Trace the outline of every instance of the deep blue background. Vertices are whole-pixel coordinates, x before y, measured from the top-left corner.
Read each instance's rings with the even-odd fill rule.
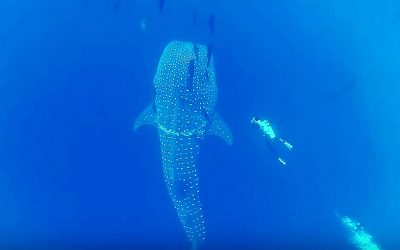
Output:
[[[234,136],[234,143],[230,148],[219,138],[210,137],[203,141],[199,162],[201,194],[206,220],[207,239],[203,246],[288,249],[302,247],[315,248],[330,247],[351,248],[345,231],[334,214],[335,210],[359,220],[384,249],[395,249],[400,246],[400,160],[398,147],[400,119],[400,3],[393,1],[319,1],[315,0],[271,1],[210,0],[200,1],[166,0],[162,16],[158,15],[157,1],[122,0],[119,8],[115,9],[113,0],[50,1],[4,0],[0,2],[0,247],[135,247],[190,246],[170,201],[164,184],[157,131],[149,126],[133,134],[133,121],[153,98],[152,80],[163,48],[171,40],[187,40],[207,44],[211,41],[206,21],[212,12],[216,17],[216,27],[213,39],[219,95],[217,110],[230,126]],[[268,149],[265,139],[249,122],[253,115],[268,116],[279,134],[295,145],[287,167],[281,167]],[[198,14],[198,26],[193,30],[191,14],[195,8]],[[142,31],[139,24],[144,17],[148,28]]]

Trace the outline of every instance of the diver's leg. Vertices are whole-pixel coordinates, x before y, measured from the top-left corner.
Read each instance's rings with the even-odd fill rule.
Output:
[[[270,140],[267,140],[267,144],[271,151],[274,155],[277,159],[279,156],[276,149],[272,144]]]
[[[270,140],[267,141],[268,146],[273,154],[275,158],[277,158],[279,162],[283,165],[284,165],[288,164],[286,162],[286,160],[285,160],[281,157],[279,155],[276,149],[272,144]]]
[[[268,146],[273,154],[274,156],[279,162],[280,163],[285,166],[286,164],[287,166],[287,163],[285,159],[280,156],[277,150],[272,144],[274,141],[276,144],[276,140],[272,141],[268,140],[267,142]],[[281,141],[280,138],[279,141]]]
[[[284,146],[290,150],[294,147],[290,144],[290,143],[286,141],[281,138],[279,138],[279,141],[283,143]]]
[[[286,160],[282,159],[284,158],[278,157],[278,161],[283,165],[286,166],[287,164]]]

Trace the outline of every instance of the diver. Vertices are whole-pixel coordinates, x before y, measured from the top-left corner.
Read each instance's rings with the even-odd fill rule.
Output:
[[[271,125],[268,120],[268,119],[264,118],[254,117],[251,120],[251,124],[252,124],[256,126],[260,129],[264,136],[268,137],[268,140],[267,140],[269,148],[270,148],[274,155],[283,166],[287,165],[287,161],[282,157],[280,155],[278,152],[279,147],[282,147],[282,145],[288,150],[292,150],[293,146],[290,143],[276,135]]]

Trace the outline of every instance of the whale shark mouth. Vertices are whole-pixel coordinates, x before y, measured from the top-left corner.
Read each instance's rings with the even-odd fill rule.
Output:
[[[205,226],[199,192],[199,181],[197,163],[201,139],[209,135],[214,135],[220,137],[226,141],[228,145],[232,144],[232,134],[224,120],[214,111],[217,89],[215,74],[214,60],[211,55],[207,55],[209,49],[203,45],[197,45],[190,42],[172,41],[165,48],[161,56],[154,80],[154,85],[156,92],[155,100],[142,112],[136,120],[134,126],[135,130],[144,125],[151,125],[157,128],[161,145],[161,154],[164,176],[168,192],[188,239],[196,246],[205,239]]]

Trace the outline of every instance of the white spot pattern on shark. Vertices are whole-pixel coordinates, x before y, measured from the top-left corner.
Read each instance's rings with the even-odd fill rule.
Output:
[[[165,180],[170,197],[189,240],[196,246],[205,239],[205,225],[199,193],[199,181],[197,165],[200,142],[206,135],[214,135],[222,137],[230,146],[232,142],[232,136],[229,128],[214,110],[217,99],[217,89],[213,56],[208,67],[207,47],[203,45],[195,45],[190,42],[172,41],[165,48],[161,56],[153,82],[156,92],[154,103],[149,105],[138,118],[135,123],[135,130],[143,125],[153,125],[158,129],[161,145],[161,153]],[[190,69],[194,73],[189,76],[189,65],[194,59],[194,68]]]

